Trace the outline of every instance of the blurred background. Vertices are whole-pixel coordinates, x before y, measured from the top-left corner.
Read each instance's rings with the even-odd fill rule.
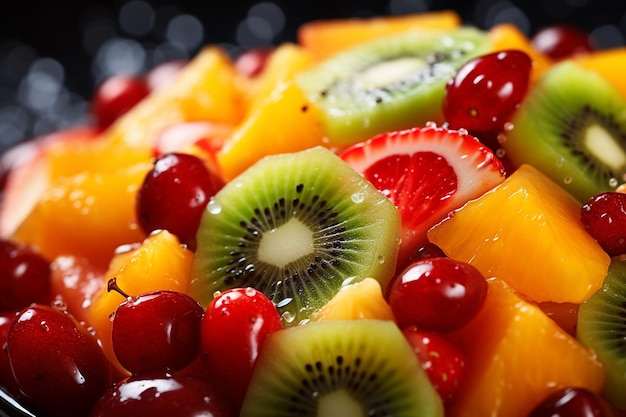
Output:
[[[88,121],[88,103],[93,90],[104,78],[117,73],[141,73],[165,61],[191,58],[204,44],[220,44],[234,55],[247,48],[279,44],[286,41],[295,41],[297,29],[304,22],[317,19],[394,15],[445,9],[455,9],[466,23],[485,29],[502,22],[512,22],[530,36],[542,27],[565,21],[591,33],[599,48],[624,46],[626,34],[626,5],[616,0],[548,0],[524,1],[498,0],[456,1],[434,0],[374,0],[354,2],[340,0],[331,2],[283,0],[182,1],[130,0],[108,1],[82,0],[5,1],[0,7],[0,152],[20,141],[63,127],[77,125]]]

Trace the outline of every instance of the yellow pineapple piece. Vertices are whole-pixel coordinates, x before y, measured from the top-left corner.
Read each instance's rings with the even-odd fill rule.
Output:
[[[373,319],[386,320],[394,320],[393,314],[389,305],[383,296],[382,290],[379,282],[372,278],[366,278],[361,281],[354,283],[350,283],[342,287],[339,291],[330,301],[311,317],[311,321],[336,320]]]
[[[465,353],[465,373],[458,390],[448,406],[446,415],[450,417],[490,416],[495,417],[526,417],[532,409],[549,394],[561,388],[570,387],[583,387],[600,394],[604,381],[604,369],[595,355],[563,330],[536,305],[527,301],[502,280],[492,277],[488,282],[489,290],[483,306],[476,317],[467,325],[449,336]]]
[[[101,290],[93,297],[91,305],[88,310],[88,324],[94,328],[101,342],[106,355],[119,371],[125,372],[115,357],[113,350],[111,338],[111,323],[110,316],[125,299],[122,295],[115,291],[107,292],[108,280],[114,277],[120,289],[130,296],[135,296],[155,290],[168,290],[182,292],[186,292],[189,284],[191,263],[193,258],[193,253],[181,245],[175,235],[163,230],[149,236],[137,247],[131,247],[128,251],[119,253],[113,258],[107,271],[104,276]]]
[[[580,221],[580,204],[557,184],[529,165],[522,165],[502,183],[476,200],[471,201],[428,231],[429,240],[439,246],[449,257],[468,262],[480,270],[485,277],[498,276],[521,293],[538,302],[580,303],[586,300],[600,287],[608,269],[610,258],[583,227]]]
[[[230,57],[223,50],[216,46],[207,46],[191,61],[179,73],[166,88],[153,92],[117,120],[103,135],[109,140],[133,147],[152,147],[154,140],[163,129],[176,123],[191,121],[208,121],[230,125],[236,125],[243,119],[246,109],[244,94],[242,90],[247,85],[244,81],[244,77],[238,74]]]

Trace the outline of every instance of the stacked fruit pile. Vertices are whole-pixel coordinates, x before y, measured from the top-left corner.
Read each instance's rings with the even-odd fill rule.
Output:
[[[234,60],[211,44],[189,62],[155,70],[145,78],[113,78],[94,95],[95,126],[59,131],[13,151],[0,211],[2,343],[0,382],[17,400],[44,415],[124,416],[137,415],[289,416],[300,415],[337,416],[619,416],[626,411],[626,195],[619,185],[626,180],[626,90],[617,61],[625,50],[593,51],[585,35],[561,28],[555,45],[547,46],[505,23],[486,30],[462,26],[457,13],[444,11],[402,17],[312,22],[301,27],[298,42],[246,53]]]

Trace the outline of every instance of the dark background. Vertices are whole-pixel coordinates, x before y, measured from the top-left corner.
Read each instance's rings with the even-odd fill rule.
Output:
[[[276,0],[217,1],[211,0],[182,1],[130,0],[108,1],[82,0],[51,0],[47,1],[15,0],[0,5],[0,151],[21,140],[62,127],[86,122],[88,115],[88,100],[95,86],[105,77],[117,72],[140,73],[161,62],[173,59],[192,57],[202,45],[209,43],[221,44],[234,55],[244,48],[296,40],[296,30],[303,22],[319,19],[401,14],[431,10],[453,9],[458,12],[464,21],[484,29],[505,21],[517,24],[526,34],[531,35],[541,27],[565,21],[591,33],[600,48],[623,46],[626,30],[626,7],[618,0],[550,0],[528,1],[489,0],[467,1],[425,0],[314,1]]]

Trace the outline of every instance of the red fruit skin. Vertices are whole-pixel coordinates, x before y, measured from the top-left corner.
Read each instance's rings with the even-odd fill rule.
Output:
[[[20,397],[19,389],[11,370],[8,354],[5,349],[0,349],[0,386],[15,397]],[[0,346],[4,346],[7,341],[10,328],[15,318],[19,315],[20,311],[14,310],[16,311],[9,311],[0,313]]]
[[[274,304],[262,293],[252,288],[235,288],[223,292],[216,296],[207,308],[202,322],[201,349],[205,365],[212,380],[216,382],[216,386],[237,414],[240,409],[248,387],[254,367],[268,335],[283,328],[281,318]]]
[[[121,74],[111,76],[102,82],[96,89],[91,99],[91,111],[99,128],[105,129],[147,96],[151,92],[150,88],[144,79],[138,76]]]
[[[532,66],[532,61],[526,53],[516,50],[507,50],[484,55],[471,60],[462,66],[454,77],[446,84],[446,93],[443,104],[443,112],[446,120],[451,128],[458,129],[463,128],[477,135],[483,132],[498,133],[503,131],[505,123],[508,122],[528,91]]]
[[[253,78],[259,75],[264,69],[268,59],[274,51],[275,47],[261,47],[259,48],[254,48],[246,51],[237,57],[234,64],[237,71],[246,76]]]
[[[445,257],[441,258],[426,258],[415,262],[408,267],[394,280],[389,293],[389,303],[399,327],[416,326],[424,330],[446,332],[460,328],[471,320],[481,308],[487,293],[488,287],[486,280],[476,268],[469,264]]]
[[[101,348],[92,334],[70,315],[49,306],[41,305],[34,305],[21,311],[10,328],[6,343],[11,369],[25,401],[34,408],[55,416],[86,415],[96,401],[111,385],[111,368]]]
[[[121,304],[116,311],[112,324],[112,344],[117,358],[122,366],[134,374],[156,371],[180,370],[192,363],[198,356],[200,349],[200,325],[205,310],[193,299],[184,293],[163,290],[144,294],[129,299]]]
[[[218,396],[212,384],[201,378],[189,375],[170,374],[163,372],[155,372],[133,376],[123,380],[105,392],[92,409],[88,417],[135,417],[140,416],[163,417],[196,417],[200,416],[213,417],[235,417],[223,400]]]
[[[604,192],[590,198],[587,203],[582,206],[581,211],[581,220],[585,228],[611,257],[626,254],[626,194],[618,192]]]
[[[181,243],[185,244],[190,250],[195,251],[196,245],[196,234],[204,210],[210,198],[218,192],[224,185],[223,180],[216,174],[209,170],[202,160],[194,155],[182,153],[169,153],[163,155],[156,160],[154,166],[147,174],[137,194],[137,201],[136,205],[137,217],[140,226],[147,234],[159,229],[164,229],[177,236]]]
[[[33,303],[49,304],[51,297],[51,275],[50,262],[39,254],[33,248],[5,239],[0,239],[0,311],[15,310],[20,310],[27,307]]]
[[[413,326],[403,329],[404,335],[414,351],[422,367],[426,372],[433,386],[445,402],[450,401],[454,396],[463,378],[465,364],[464,355],[460,349],[442,335],[437,333],[421,331]]]
[[[599,399],[596,394],[583,388],[573,387],[568,387],[554,392],[547,397],[530,412],[529,417],[603,417],[606,415]]]
[[[595,50],[594,44],[589,34],[579,28],[565,24],[557,24],[542,28],[533,35],[531,42],[533,48],[555,60],[561,60],[572,56],[578,54],[591,52]]]

